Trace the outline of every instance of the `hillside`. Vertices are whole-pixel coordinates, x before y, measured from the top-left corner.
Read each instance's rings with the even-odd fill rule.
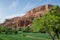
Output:
[[[20,27],[27,26],[32,24],[32,20],[35,18],[39,18],[45,13],[49,11],[53,5],[48,5],[50,4],[46,5],[43,5],[36,8],[34,8],[26,13],[23,17],[17,17],[10,19],[6,19],[2,25],[9,27],[14,27],[12,26]]]

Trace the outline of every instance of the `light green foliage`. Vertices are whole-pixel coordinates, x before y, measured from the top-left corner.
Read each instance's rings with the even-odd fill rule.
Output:
[[[23,27],[22,30],[24,32],[31,32],[31,30],[30,26],[26,26],[28,27]]]
[[[60,28],[60,16],[59,7],[57,6],[55,6],[53,7],[52,8],[49,12],[45,14],[39,19],[34,19],[33,21],[33,25],[32,26],[34,31],[39,31],[41,28],[46,31],[47,31],[48,34],[53,38],[55,37],[53,36],[57,36],[58,39],[58,35]],[[45,29],[43,29],[43,28],[44,28]],[[53,39],[53,40],[54,40],[55,39]]]
[[[33,21],[32,28],[33,32],[37,32],[41,30],[40,29],[44,28],[43,27],[40,23],[40,19],[35,18]]]

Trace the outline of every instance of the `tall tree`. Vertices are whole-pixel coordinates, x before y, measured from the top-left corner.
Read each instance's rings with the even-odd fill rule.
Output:
[[[56,35],[56,40],[60,39],[59,38],[59,34],[60,26],[59,28],[60,24],[60,20],[59,22],[60,18],[60,15],[59,8],[60,7],[56,6],[52,7],[52,8],[49,12],[45,14],[39,19],[35,19],[34,18],[33,23],[32,27],[33,25],[33,30],[37,31],[36,30],[38,31],[42,28],[44,28],[47,33],[49,34],[52,39],[53,40],[54,40],[54,39]]]

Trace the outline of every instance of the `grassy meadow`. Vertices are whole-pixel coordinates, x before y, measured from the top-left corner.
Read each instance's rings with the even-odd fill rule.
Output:
[[[3,40],[51,40],[48,34],[35,33],[22,33],[18,34],[14,35],[16,34],[0,34],[0,38],[2,38],[0,40],[2,39]]]
[[[20,32],[17,34],[2,34],[4,33],[0,34],[0,40],[52,40],[48,34],[46,33],[26,33]]]

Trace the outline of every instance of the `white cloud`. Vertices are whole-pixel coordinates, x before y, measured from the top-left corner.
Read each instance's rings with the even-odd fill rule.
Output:
[[[18,6],[18,1],[16,0],[17,1],[13,1],[9,6],[9,8],[14,8]]]
[[[33,8],[33,4],[32,4],[29,2],[27,2],[27,3],[23,9],[20,11],[26,13],[27,11]]]
[[[4,19],[8,19],[16,17],[21,17],[25,14],[23,13],[19,14],[16,14],[8,16],[6,16],[2,15],[4,16],[0,16],[0,23],[2,23],[6,20]]]
[[[5,19],[8,19],[20,16],[21,17],[25,14],[23,13],[19,14],[15,14],[10,16],[6,16]]]
[[[27,3],[23,9],[21,10],[23,11],[27,11],[33,9],[35,6],[36,8],[36,5],[40,3],[40,2],[44,0],[38,0],[37,0],[34,5],[34,3],[32,4],[31,2],[27,2]],[[32,0],[33,3],[35,0]]]
[[[27,10],[27,9],[31,8],[31,5],[29,1],[25,6],[23,10]]]

